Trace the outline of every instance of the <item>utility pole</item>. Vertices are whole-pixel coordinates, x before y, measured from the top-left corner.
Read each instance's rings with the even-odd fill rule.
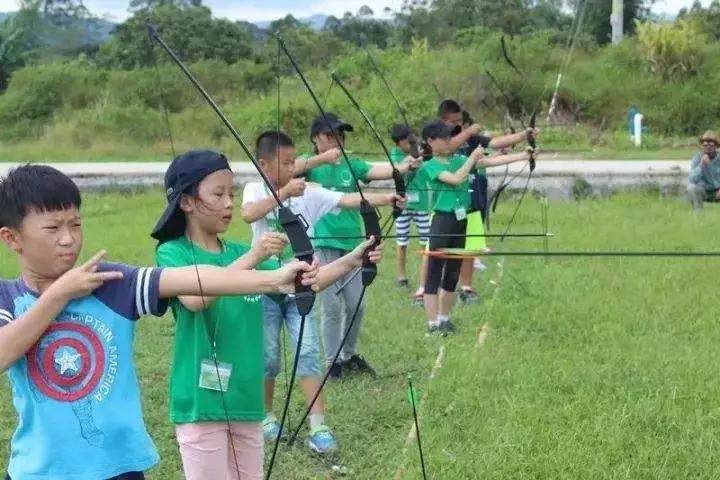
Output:
[[[612,37],[611,35],[612,44],[618,44],[623,38],[623,0],[612,0],[612,11],[610,21],[612,29]]]

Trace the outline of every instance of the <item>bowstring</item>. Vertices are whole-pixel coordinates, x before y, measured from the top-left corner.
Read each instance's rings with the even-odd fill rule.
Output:
[[[277,457],[279,442],[284,426],[291,396],[292,389],[298,366],[301,343],[298,341],[290,384],[290,389],[287,394],[280,427],[269,463],[265,480],[269,480]],[[283,41],[279,34],[275,34],[279,47],[285,54],[328,124],[326,113],[293,57],[285,46]],[[291,438],[290,445],[293,443],[324,387],[330,375],[330,371],[328,367],[321,384],[316,391],[310,403]],[[333,361],[336,362],[349,336],[350,330],[354,324],[363,301],[367,286],[363,284],[360,296],[354,312]],[[354,181],[359,194],[362,200],[366,201],[359,181],[350,162],[343,144],[334,128],[331,128],[331,132],[336,140]],[[301,320],[299,339],[302,339],[305,325],[305,315]]]
[[[276,148],[277,180],[280,176],[279,139],[280,139],[281,117],[281,76],[280,72],[281,62],[281,51],[278,45],[276,61],[276,75],[277,79],[276,86],[277,100],[276,127],[277,137]],[[289,391],[288,363],[287,360],[287,338],[288,332],[285,322],[282,321],[280,335],[282,338],[283,362],[284,381],[285,385],[285,392]],[[282,267],[282,255],[278,255],[278,262]],[[278,186],[277,192],[278,196],[280,194]]]
[[[270,479],[279,447],[280,440],[282,436],[286,423],[289,419],[289,409],[298,368],[304,333],[306,322],[306,315],[301,315],[301,320],[292,368],[283,407],[279,430],[274,442],[273,449],[265,478],[266,480]],[[280,111],[280,86],[279,67],[278,69],[278,131],[279,133]],[[278,43],[278,68],[280,63],[281,45]],[[287,378],[287,365],[285,368]],[[279,168],[279,157],[278,159],[278,170]],[[275,154],[279,154],[279,150]]]
[[[329,367],[324,375],[320,385],[317,389],[311,401],[305,411],[295,430],[293,432],[288,443],[292,446],[298,435],[305,421],[310,414],[313,407],[320,395],[329,378],[331,371]],[[337,362],[344,346],[354,325],[365,295],[368,286],[363,285],[361,291],[358,302],[338,348],[333,358],[331,365]]]
[[[219,365],[217,357],[217,347],[208,335],[208,339],[219,387],[218,393],[220,394],[222,408],[224,413],[229,441],[233,454],[233,458],[238,479],[240,479],[240,470],[231,423],[229,417],[228,409],[219,369]],[[201,300],[203,308],[202,313],[203,322],[208,326],[207,308],[201,280],[199,272],[199,268],[195,252],[195,246],[192,238],[188,238],[191,248],[191,252]],[[215,334],[217,334],[217,322],[215,328]]]
[[[200,84],[188,68],[179,58],[171,48],[162,40],[153,26],[149,24],[147,24],[150,37],[158,42],[178,66],[201,95],[227,128],[256,168],[264,183],[270,190],[279,206],[281,206],[282,202],[273,188],[272,183],[255,158],[249,148],[242,139],[237,131],[215,101],[210,96]],[[293,382],[297,370],[299,359],[299,347],[296,352],[291,381]],[[289,404],[292,391],[292,383],[291,383],[286,400],[282,418],[285,418]],[[306,319],[306,315],[301,315],[300,339],[304,328]],[[229,426],[229,418],[223,396],[223,403],[226,420]],[[231,446],[236,457],[234,445],[234,438],[230,436]],[[273,454],[273,462],[277,448],[278,442],[276,442]],[[239,464],[236,459],[236,467],[239,476]],[[277,438],[282,434],[282,424]]]
[[[373,134],[376,140],[381,147],[383,152],[391,166],[393,173],[393,180],[395,179],[395,175],[399,174],[396,166],[393,161],[388,149],[372,121],[367,114],[345,86],[334,73],[331,76],[334,85],[336,83],[341,90],[347,97],[351,104],[360,114],[360,115]],[[395,220],[395,215],[392,213],[381,227],[380,231],[382,236],[385,236],[390,230],[394,224]],[[396,194],[398,193],[396,187]]]

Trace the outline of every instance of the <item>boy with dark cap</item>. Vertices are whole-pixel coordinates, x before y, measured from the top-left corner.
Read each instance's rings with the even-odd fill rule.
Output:
[[[339,279],[335,286],[321,295],[322,311],[322,324],[325,356],[333,378],[339,378],[343,371],[374,374],[374,370],[362,356],[357,353],[357,344],[364,314],[364,301],[360,303],[360,294],[362,287],[360,275]],[[327,238],[316,239],[314,243],[321,265],[334,261],[354,249],[364,234],[358,210],[336,209],[322,217],[315,227],[316,236]],[[335,165],[326,164],[306,171],[305,175],[308,181],[315,182],[330,190],[345,192],[358,192],[355,180],[365,183],[372,181],[392,178],[393,168],[389,163],[372,164],[354,157],[349,159],[349,163],[342,161]],[[346,134],[353,131],[353,127],[333,113],[315,117],[310,130],[310,135],[316,155],[344,145]],[[339,348],[355,308],[359,309],[355,321],[340,354],[339,363],[331,363]],[[419,161],[408,157],[395,166],[403,174],[419,166]]]

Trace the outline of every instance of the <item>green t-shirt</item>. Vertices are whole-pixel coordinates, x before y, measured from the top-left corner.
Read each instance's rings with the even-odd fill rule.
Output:
[[[314,231],[316,237],[345,236],[362,237],[364,234],[362,226],[362,221],[359,211],[355,209],[337,209],[325,215],[315,224]],[[357,192],[357,188],[347,163],[343,159],[336,165],[322,165],[307,171],[307,180],[317,183],[330,190],[345,192]],[[313,240],[315,248],[334,248],[348,251],[353,249],[361,242],[361,238],[341,238]],[[372,166],[361,159],[351,158],[350,162],[353,170],[359,181],[365,182],[367,175]]]
[[[458,185],[454,186],[440,181],[438,177],[444,171],[453,173],[460,169],[465,163],[468,157],[463,155],[455,154],[450,157],[439,159],[436,156],[425,162],[425,166],[429,180],[430,189],[434,191],[434,198],[433,211],[452,213],[459,207],[468,209],[470,205],[469,182],[467,178]]]
[[[170,419],[175,423],[184,423],[226,420],[220,392],[198,387],[201,361],[212,359],[211,349],[212,339],[215,338],[218,362],[224,362],[233,365],[227,391],[224,395],[228,416],[231,421],[262,421],[265,415],[263,399],[264,383],[263,327],[261,294],[219,297],[205,312],[192,312],[184,307],[177,298],[171,300],[170,304],[175,321],[174,351],[170,382]],[[180,267],[198,264],[228,266],[248,251],[249,247],[240,243],[224,242],[223,252],[209,252],[191,244],[185,236],[160,244],[156,252],[156,264],[165,267]],[[263,262],[257,269],[271,269],[272,265]]]
[[[428,182],[427,172],[423,163],[420,168],[414,171],[408,172],[405,176],[406,181],[410,178],[410,182],[406,185],[407,195],[407,199],[406,210],[413,211],[427,211],[429,207]],[[398,164],[407,156],[400,148],[394,147],[390,153],[391,159],[394,164]]]

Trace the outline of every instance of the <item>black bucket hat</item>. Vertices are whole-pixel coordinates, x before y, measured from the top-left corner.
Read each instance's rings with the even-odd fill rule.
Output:
[[[228,160],[223,154],[209,150],[191,150],[176,157],[171,163],[165,174],[164,183],[168,205],[150,235],[161,242],[182,236],[186,228],[186,221],[184,213],[179,208],[180,201],[183,193],[187,193],[191,188],[199,183],[207,176],[217,171],[226,169],[231,170]]]
[[[315,118],[311,126],[311,132],[310,130],[311,137],[320,133],[336,131],[337,132],[350,132],[354,131],[353,126],[341,119],[334,113],[327,112],[325,115],[321,114]]]

